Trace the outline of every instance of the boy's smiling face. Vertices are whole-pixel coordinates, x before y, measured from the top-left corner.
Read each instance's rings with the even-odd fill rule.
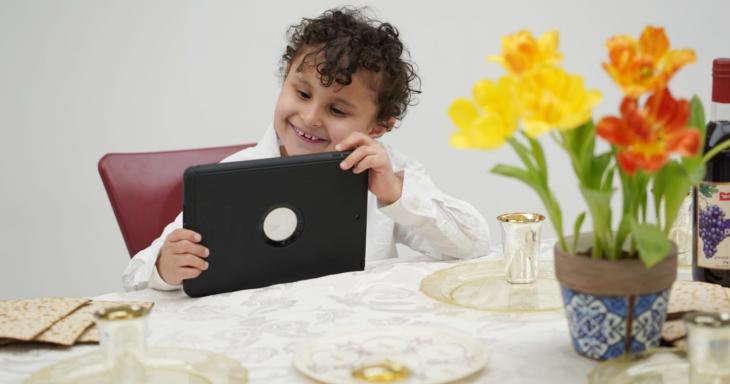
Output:
[[[295,155],[334,151],[335,145],[354,132],[364,133],[371,137],[379,137],[386,132],[386,127],[376,121],[378,110],[376,93],[369,85],[374,74],[359,71],[352,75],[352,83],[346,86],[334,83],[327,88],[321,84],[319,75],[314,66],[306,64],[299,69],[303,54],[290,64],[289,72],[283,84],[275,107],[274,127],[283,147],[282,155]]]

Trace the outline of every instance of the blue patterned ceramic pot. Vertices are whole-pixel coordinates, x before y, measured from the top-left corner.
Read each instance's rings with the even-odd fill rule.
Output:
[[[585,256],[575,256],[563,252],[557,244],[554,251],[556,276],[560,284],[573,347],[577,353],[595,360],[605,360],[636,353],[658,346],[666,314],[670,288],[676,278],[677,254],[675,245],[663,261],[647,269],[639,259],[598,260]]]
[[[661,331],[665,318],[669,294],[669,290],[637,296],[599,296],[577,292],[565,286],[561,286],[562,294],[572,342],[575,351],[584,356],[598,360],[612,359],[628,353],[637,353],[659,345]]]

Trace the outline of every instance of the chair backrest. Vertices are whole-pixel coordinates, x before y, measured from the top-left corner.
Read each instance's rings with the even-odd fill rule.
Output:
[[[182,174],[187,167],[194,165],[219,162],[229,155],[256,144],[243,144],[228,146],[158,152],[128,153],[108,153],[99,160],[98,169],[128,250],[130,257],[146,247],[161,234],[164,227],[175,219],[182,209]]]

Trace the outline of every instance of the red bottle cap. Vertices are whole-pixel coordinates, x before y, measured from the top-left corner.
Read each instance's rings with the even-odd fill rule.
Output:
[[[730,58],[718,58],[713,60],[713,75],[712,100],[713,102],[730,103]]]

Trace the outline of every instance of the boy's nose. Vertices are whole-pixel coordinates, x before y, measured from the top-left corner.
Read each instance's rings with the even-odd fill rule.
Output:
[[[308,108],[303,115],[304,123],[309,127],[318,127],[322,126],[322,118],[321,113],[319,108],[315,106],[311,106],[313,107]]]

